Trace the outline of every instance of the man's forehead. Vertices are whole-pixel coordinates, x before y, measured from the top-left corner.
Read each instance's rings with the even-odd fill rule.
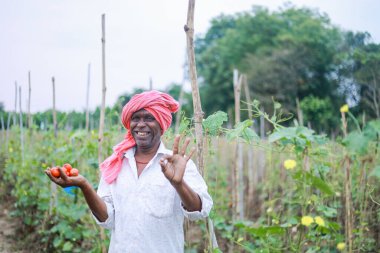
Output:
[[[136,115],[145,116],[143,115],[148,115],[153,116],[151,113],[144,109],[141,109],[137,111],[132,114],[132,117]]]

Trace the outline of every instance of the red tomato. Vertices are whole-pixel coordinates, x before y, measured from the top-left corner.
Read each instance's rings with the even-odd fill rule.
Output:
[[[72,168],[70,172],[70,176],[78,176],[79,172],[78,169],[74,168]]]
[[[72,168],[73,167],[69,164],[67,163],[62,166],[68,170],[66,171],[69,171],[70,172]]]
[[[61,177],[60,176],[60,172],[58,168],[56,167],[54,167],[50,169],[51,175],[57,178]]]

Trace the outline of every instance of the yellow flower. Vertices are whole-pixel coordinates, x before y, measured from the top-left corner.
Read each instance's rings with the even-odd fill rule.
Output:
[[[291,159],[287,159],[286,161],[285,159],[283,166],[284,164],[285,169],[289,170],[293,170],[296,166],[296,161]]]
[[[344,250],[346,245],[345,244],[344,242],[340,242],[342,243],[338,243],[336,248],[340,251],[343,251]]]
[[[345,113],[347,113],[349,110],[349,108],[347,104],[345,104],[340,108],[340,112]]]
[[[324,221],[320,216],[317,216],[313,219],[315,219],[315,223],[319,225],[318,226],[324,227],[325,226],[325,222]]]
[[[301,224],[308,227],[309,226],[314,222],[314,221],[313,217],[309,216],[303,216],[301,219]]]

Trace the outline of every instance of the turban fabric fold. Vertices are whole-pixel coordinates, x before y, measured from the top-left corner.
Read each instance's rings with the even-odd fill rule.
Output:
[[[172,115],[170,114],[177,111],[179,107],[179,103],[168,94],[153,90],[134,95],[128,103],[123,108],[121,116],[121,120],[124,126],[127,130],[124,140],[115,146],[113,148],[114,153],[102,163],[100,165],[102,176],[107,183],[110,184],[116,179],[121,169],[125,152],[136,145],[136,143],[130,131],[130,121],[134,112],[144,109],[153,115],[158,122],[162,130],[162,134],[170,127],[172,120]]]

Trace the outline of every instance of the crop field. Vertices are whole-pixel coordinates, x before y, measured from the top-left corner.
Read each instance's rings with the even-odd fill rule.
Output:
[[[379,143],[380,121],[369,121],[365,126],[332,140],[324,136],[315,134],[312,130],[302,126],[284,127],[278,125],[267,138],[262,139],[255,135],[249,123],[232,129],[221,128],[224,116],[221,112],[211,116],[211,121],[205,120],[204,127],[207,139],[204,151],[206,155],[204,175],[214,202],[211,218],[220,252],[333,252],[344,251],[349,247],[358,252],[375,252],[379,248],[380,200],[380,190]],[[42,131],[33,129],[25,130],[22,146],[20,136],[21,132],[19,126],[2,133],[0,174],[1,178],[1,199],[13,203],[12,216],[21,221],[24,241],[38,251],[57,252],[99,252],[106,241],[101,240],[100,231],[94,222],[81,194],[76,188],[58,188],[43,174],[46,168],[70,162],[97,187],[99,175],[97,160],[97,133],[93,130],[59,131],[56,138],[52,130]],[[186,222],[186,252],[201,252],[209,247],[210,231],[206,226],[205,221],[195,223]],[[123,136],[122,130],[114,128],[105,131],[104,153],[110,152],[113,143]],[[189,121],[183,120],[180,129],[182,135],[193,136]],[[235,159],[241,159],[242,175],[236,177]],[[165,141],[169,147],[173,136],[173,129],[165,134]],[[242,146],[242,157],[236,158],[236,145]]]

